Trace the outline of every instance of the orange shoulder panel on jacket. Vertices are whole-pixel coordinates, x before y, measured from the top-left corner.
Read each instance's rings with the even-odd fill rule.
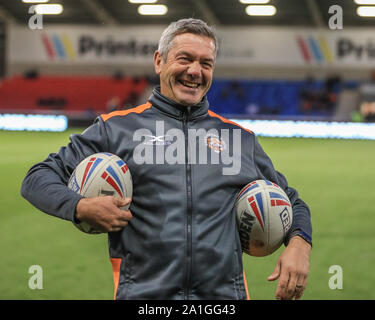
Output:
[[[131,113],[141,113],[150,108],[153,105],[149,102],[146,103],[130,109],[124,110],[113,111],[113,112],[106,114],[102,114],[101,117],[103,121],[106,121],[111,118],[115,116],[125,116]]]
[[[215,117],[226,123],[232,124],[239,127],[244,130],[252,134],[254,134],[251,130],[247,129],[236,123],[219,115],[215,113],[210,110],[208,110],[208,114],[212,117]]]

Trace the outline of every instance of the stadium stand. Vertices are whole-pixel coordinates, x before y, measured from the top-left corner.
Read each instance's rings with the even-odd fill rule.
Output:
[[[5,78],[0,84],[0,108],[2,112],[23,113],[51,112],[73,116],[82,115],[93,119],[98,114],[126,108],[136,105],[143,99],[147,99],[151,89],[156,83],[147,77],[126,77],[120,74],[116,74],[111,77],[107,76],[51,76],[29,73],[24,75]],[[247,80],[215,79],[208,93],[208,98],[213,111],[220,114],[250,117],[269,116],[275,118],[293,118],[303,116],[324,117],[328,118],[333,117],[341,91],[348,87],[358,87],[359,83],[355,81],[341,81],[335,78],[319,79],[307,78],[303,80],[265,80],[253,79]]]
[[[214,81],[208,95],[210,103],[214,112],[221,114],[254,116],[265,115],[269,115],[275,117],[291,117],[307,115],[314,116],[330,117],[334,114],[339,96],[342,90],[348,87],[358,87],[357,81],[346,81],[342,82],[337,79],[333,84],[334,77],[320,80],[309,79],[303,80],[226,80],[221,79]]]
[[[108,112],[108,103],[112,98],[117,97],[119,101],[119,107],[122,107],[135,100],[138,96],[142,94],[148,83],[146,78],[114,77],[94,76],[37,76],[29,77],[19,76],[3,79],[0,85],[0,109],[15,112],[30,112],[44,110],[52,110],[67,114],[77,112],[88,112],[99,113]]]

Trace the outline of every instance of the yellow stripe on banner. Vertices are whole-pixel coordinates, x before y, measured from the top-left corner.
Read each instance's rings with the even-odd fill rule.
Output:
[[[65,34],[63,34],[61,38],[66,52],[69,58],[71,59],[75,59],[76,57],[76,53],[72,43],[69,37]]]
[[[326,61],[330,63],[334,62],[333,61],[333,57],[332,52],[328,44],[323,36],[320,36],[318,39],[319,44]]]

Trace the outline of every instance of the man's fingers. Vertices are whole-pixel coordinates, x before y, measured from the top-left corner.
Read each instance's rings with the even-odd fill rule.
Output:
[[[127,198],[125,199],[121,198],[117,198],[113,197],[114,204],[118,207],[122,209],[127,209],[127,208],[130,204],[132,200],[131,198]]]
[[[302,297],[304,289],[303,287],[299,288],[296,288],[295,299],[298,300]]]
[[[297,280],[296,290],[295,299],[297,300],[301,298],[301,296],[302,296],[307,284],[307,277],[300,277],[298,281]]]
[[[113,212],[117,217],[119,220],[124,221],[131,221],[129,220],[133,217],[131,213],[128,209],[125,209],[126,206],[127,208],[130,204],[132,199],[130,198],[122,199],[124,198],[117,198],[113,197],[113,202],[116,206],[117,207]]]
[[[127,225],[129,221],[133,218],[131,211],[127,210],[120,210],[115,213],[114,220],[116,222],[121,222],[122,226],[125,222],[125,225]]]
[[[121,230],[128,225],[130,219],[126,219],[122,217],[118,216],[117,216],[114,218],[109,220],[104,223],[104,231],[107,232],[116,232]]]
[[[122,227],[112,227],[111,229],[106,232],[117,232],[122,230],[124,228]]]
[[[114,232],[122,230],[125,226],[127,226],[129,222],[132,218],[133,217],[130,211],[123,208],[128,208],[131,202],[131,198],[125,198],[127,199],[119,198],[113,198],[114,204],[115,204],[117,208],[114,208],[113,212],[114,216],[108,232]]]
[[[311,249],[311,245],[301,238],[297,236],[291,239],[289,243],[280,256],[278,260],[280,267],[280,274],[279,281],[276,292],[276,299],[292,299],[294,298],[299,299],[302,295],[305,288],[309,272],[309,257]],[[274,279],[273,274],[268,278]]]
[[[269,281],[273,281],[279,278],[280,274],[280,265],[279,261],[278,261],[274,270],[271,275],[266,279]]]
[[[286,290],[287,299],[291,299],[295,296],[296,292],[296,288],[298,281],[298,276],[293,269],[289,271],[290,272],[289,281]]]
[[[278,286],[276,292],[276,299],[300,299],[306,286],[307,279],[308,278],[302,275],[298,275],[294,270],[288,270],[290,271],[281,274]]]
[[[131,202],[130,198],[125,199],[112,197],[113,196],[104,196],[106,197],[85,198],[77,204],[83,203],[81,204],[79,212],[84,214],[80,215],[82,221],[86,221],[103,232],[110,232],[119,231],[127,225],[132,218],[132,215],[130,211],[126,209],[121,209],[125,206],[129,206]],[[77,213],[78,211],[78,205],[77,206]],[[77,217],[79,219],[78,214]]]
[[[276,291],[276,299],[280,300],[281,299],[288,299],[289,296],[288,291],[289,276],[289,272],[286,272],[284,268],[281,272],[279,279],[278,285]]]

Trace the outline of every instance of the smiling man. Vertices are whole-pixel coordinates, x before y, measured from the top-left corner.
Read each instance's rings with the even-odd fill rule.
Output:
[[[285,247],[268,281],[279,279],[275,298],[282,299],[300,298],[306,285],[308,274],[312,232],[309,207],[299,198],[297,190],[289,186],[284,176],[275,170],[271,161],[262,149],[252,132],[210,111],[206,94],[211,86],[218,45],[214,30],[203,21],[196,19],[183,19],[169,25],[162,34],[154,59],[155,72],[160,76],[160,83],[146,103],[137,107],[100,116],[95,123],[79,135],[72,135],[70,143],[30,169],[22,185],[21,194],[39,209],[55,216],[78,223],[84,220],[103,232],[108,232],[110,257],[113,267],[116,299],[249,299],[243,268],[241,244],[237,228],[234,206],[237,193],[251,181],[261,179],[273,181],[285,190],[293,206],[293,223],[285,241]],[[74,169],[83,159],[96,152],[109,152],[117,155],[125,161],[133,177],[133,196],[129,210],[125,211],[118,209],[129,203],[130,199],[121,200],[111,197],[84,198],[68,189],[66,185]],[[228,174],[224,173],[226,164],[224,154],[231,155],[233,162],[240,164]],[[205,152],[204,161],[190,161],[198,152]],[[163,161],[175,158],[175,153],[182,156],[176,161]],[[141,155],[143,161],[136,161]]]
[[[155,53],[154,58],[155,71],[160,77],[161,93],[166,97],[183,105],[188,106],[194,105],[200,102],[211,86],[216,54],[216,40],[205,36],[188,33],[184,33],[176,36],[172,41],[173,45],[167,53],[162,51],[162,47]],[[163,44],[164,38],[162,36],[161,43],[161,47]]]

